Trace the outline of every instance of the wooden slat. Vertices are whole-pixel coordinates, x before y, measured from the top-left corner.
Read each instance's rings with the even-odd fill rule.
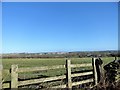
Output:
[[[73,86],[74,86],[86,83],[93,82],[93,79],[89,79],[85,80],[77,82],[73,82],[72,85]]]
[[[76,74],[72,74],[71,77],[76,77],[81,76],[90,75],[94,73],[91,71],[89,72],[80,73]]]
[[[50,88],[66,88],[66,87],[65,83],[64,85],[54,86]]]
[[[63,76],[59,76],[46,78],[36,79],[31,80],[21,81],[18,83],[18,86],[26,85],[39,83],[44,82],[56,80],[61,79],[67,78],[66,77],[64,74]]]
[[[38,71],[47,70],[54,69],[65,68],[65,65],[56,65],[54,66],[50,66],[38,67],[34,67],[30,68],[32,67],[28,68],[20,68],[18,69],[18,73],[23,72],[27,72]]]
[[[66,60],[66,74],[67,84],[67,88],[72,88],[72,84],[71,75],[71,60]]]
[[[96,63],[96,58],[92,58],[92,63],[93,69],[94,81],[94,82],[96,86],[98,82],[97,71],[95,61]]]
[[[3,72],[8,73],[10,73],[10,70],[8,69],[3,69]]]
[[[3,83],[2,87],[3,89],[8,88],[10,88],[10,83]]]
[[[88,64],[71,64],[71,68],[80,67],[91,67],[93,65],[90,63],[86,63]]]
[[[18,69],[18,65],[12,65],[11,68],[11,88],[18,88],[18,72],[17,74]]]

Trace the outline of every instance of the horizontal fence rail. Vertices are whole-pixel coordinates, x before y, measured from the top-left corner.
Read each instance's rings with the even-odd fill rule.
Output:
[[[66,88],[66,84],[62,85],[50,87],[53,88]]]
[[[44,82],[56,80],[61,79],[67,78],[66,77],[64,74],[63,76],[59,76],[46,78],[36,79],[30,80],[20,81],[18,84],[18,86],[25,85],[34,84]]]
[[[2,88],[10,88],[10,83],[3,83],[2,86]]]
[[[90,75],[94,73],[91,71],[90,72],[86,72],[82,73],[72,74],[71,77],[76,77],[81,76]]]
[[[86,83],[93,82],[93,79],[89,79],[85,80],[77,82],[73,82],[72,85],[73,86],[74,86]]]
[[[88,63],[86,64],[71,64],[71,68],[82,67],[91,67],[92,65],[92,63]]]
[[[56,69],[65,68],[65,65],[57,65],[53,66],[49,66],[39,67],[33,67],[32,69],[30,68],[19,68],[17,72],[19,73],[22,72],[27,72],[40,71],[47,70]]]

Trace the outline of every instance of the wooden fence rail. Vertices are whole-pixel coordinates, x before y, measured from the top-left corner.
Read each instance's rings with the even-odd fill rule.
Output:
[[[49,70],[53,69],[51,70],[56,69],[65,68],[65,65],[57,65],[53,66],[49,66],[39,67],[32,67],[32,70],[30,66],[30,68],[18,68],[17,72],[19,73],[24,72],[29,72],[38,71]]]
[[[20,86],[34,84],[45,82],[57,80],[66,79],[67,83],[64,85],[50,87],[53,88],[59,88],[57,87],[64,88],[72,88],[72,86],[76,86],[77,85],[91,82],[95,82],[95,86],[97,83],[97,76],[96,69],[95,60],[97,59],[93,58],[92,61],[92,63],[82,64],[71,64],[71,60],[66,60],[66,64],[64,65],[49,66],[41,67],[24,68],[18,68],[18,65],[12,65],[11,68],[11,84],[10,88],[18,88]],[[36,79],[26,80],[22,81],[18,81],[18,74],[22,72],[29,72],[38,71],[49,70],[58,69],[61,68],[65,68],[66,70],[66,75],[51,77]],[[84,72],[82,73],[78,73],[72,74],[71,72],[71,68],[75,68],[77,67],[93,67],[93,71]],[[81,76],[85,76],[86,75],[93,75],[94,77],[90,79],[85,80],[77,82],[72,82],[72,78],[75,77]],[[4,88],[5,83],[3,86]]]

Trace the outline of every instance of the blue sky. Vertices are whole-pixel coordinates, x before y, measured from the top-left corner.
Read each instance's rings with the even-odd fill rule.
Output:
[[[0,1],[0,21],[1,19],[0,24],[0,53],[2,53],[2,3]]]
[[[29,2],[25,3],[17,3],[13,2],[15,3],[3,3],[2,22],[3,29],[2,30],[2,35],[3,53],[27,52],[41,52],[72,51],[84,51],[105,50],[117,50],[118,48],[118,7],[117,3],[113,2],[104,2],[102,3],[98,2],[94,3],[96,2],[82,3],[84,2],[75,3],[71,2],[71,3],[66,2],[62,3],[49,2],[45,3],[41,2],[37,3]]]

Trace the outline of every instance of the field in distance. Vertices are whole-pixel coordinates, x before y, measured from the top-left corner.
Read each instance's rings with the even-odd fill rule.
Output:
[[[10,68],[12,64],[18,64],[19,67],[32,67],[39,66],[37,67],[44,66],[48,66],[57,65],[61,65],[65,64],[66,60],[66,58],[46,58],[34,59],[36,58],[30,59],[25,59],[19,58],[21,59],[18,58],[16,59],[2,59],[2,62],[4,69],[9,69]],[[72,64],[77,64],[86,63],[90,63],[92,60],[92,58],[70,58]],[[104,64],[105,64],[115,59],[113,58],[115,57],[102,57],[104,58],[100,58],[103,60]]]

